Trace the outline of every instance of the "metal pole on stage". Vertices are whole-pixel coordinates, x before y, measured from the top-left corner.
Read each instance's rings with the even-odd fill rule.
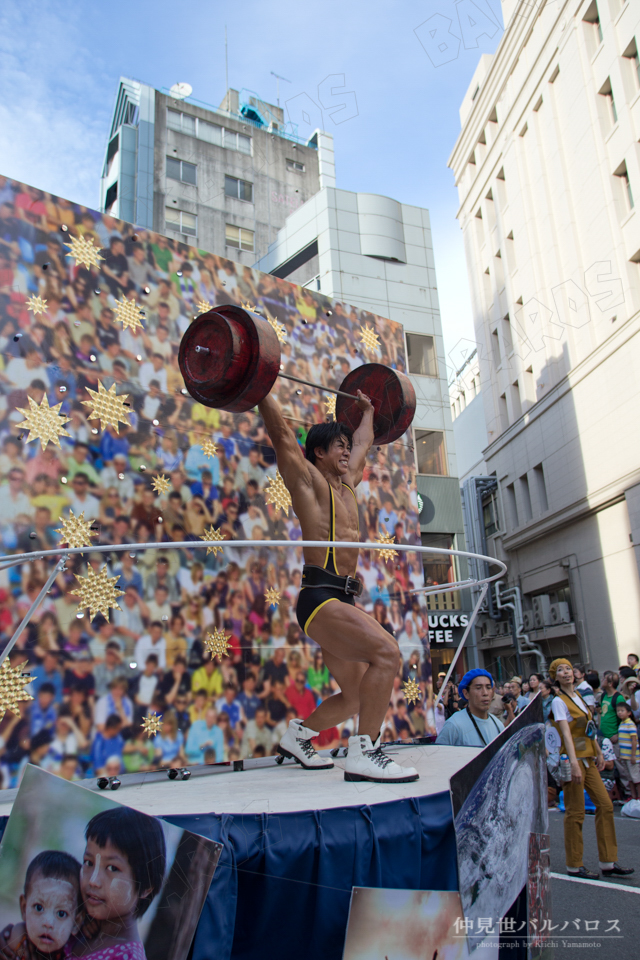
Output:
[[[484,583],[480,592],[478,599],[451,663],[448,671],[434,703],[434,711],[441,699],[443,694],[468,635],[474,623],[489,586],[489,583]]]
[[[21,633],[29,623],[31,618],[39,605],[47,594],[59,572],[64,568],[67,557],[65,554],[57,563],[48,579],[26,613],[23,619],[11,638],[0,655],[0,666],[8,656]]]

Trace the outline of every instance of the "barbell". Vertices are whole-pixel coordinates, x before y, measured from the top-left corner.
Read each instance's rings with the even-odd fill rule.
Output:
[[[336,394],[336,420],[356,430],[363,414],[357,404],[357,389],[368,395],[374,407],[374,444],[391,443],[403,435],[413,421],[416,405],[415,391],[407,375],[379,363],[367,363],[351,371],[345,378],[338,389],[320,386],[298,377],[280,372],[281,359],[278,336],[268,321],[256,313],[234,305],[223,305],[212,309],[194,320],[182,338],[179,350],[179,365],[187,389],[192,397],[204,405],[237,413],[249,411],[269,394],[278,376],[322,391]]]

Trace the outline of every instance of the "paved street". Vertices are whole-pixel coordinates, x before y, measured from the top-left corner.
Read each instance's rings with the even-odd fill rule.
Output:
[[[563,928],[565,921],[570,921],[553,954],[555,959],[574,955],[577,947],[583,956],[586,951],[597,950],[598,960],[630,960],[638,955],[640,940],[640,821],[621,817],[616,807],[616,828],[621,865],[635,867],[636,873],[620,881],[607,881],[610,886],[583,883],[552,877],[552,908],[553,924]],[[550,811],[551,861],[552,872],[565,875],[563,828],[563,813]],[[598,870],[594,815],[586,815],[584,827],[585,849],[584,864],[589,869]],[[590,928],[595,920],[599,920],[598,931],[585,932],[585,921],[590,921]],[[613,920],[618,920],[619,933],[613,929],[608,934],[604,932],[613,926]],[[578,931],[574,921],[581,920]]]

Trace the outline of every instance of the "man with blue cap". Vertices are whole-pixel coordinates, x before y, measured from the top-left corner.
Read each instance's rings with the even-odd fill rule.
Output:
[[[466,672],[458,686],[461,708],[446,721],[436,741],[436,745],[458,745],[484,747],[505,729],[499,719],[488,712],[493,698],[494,679],[489,672],[479,667]]]

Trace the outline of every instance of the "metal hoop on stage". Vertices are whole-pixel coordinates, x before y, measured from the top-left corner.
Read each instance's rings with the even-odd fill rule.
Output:
[[[267,547],[293,548],[302,547],[317,547],[326,548],[328,543],[332,543],[337,547],[351,549],[389,550],[464,557],[499,567],[497,574],[480,579],[456,584],[447,584],[434,591],[428,588],[428,592],[446,592],[467,587],[481,587],[480,595],[468,622],[436,701],[437,706],[469,633],[473,625],[490,584],[503,577],[507,570],[506,565],[498,559],[465,551],[451,550],[420,545],[370,542],[311,540],[272,540],[264,541],[242,540],[213,541],[215,548],[242,548],[263,549]],[[94,553],[135,552],[149,549],[164,551],[175,549],[211,549],[212,541],[197,540],[177,542],[160,542],[108,545],[102,544],[73,548],[60,548],[0,557],[0,571],[21,563],[54,556],[58,561],[44,586],[32,604],[10,640],[0,655],[0,665],[2,664],[48,592],[57,575],[65,569],[66,560],[71,556]],[[423,587],[410,593],[425,592]]]

